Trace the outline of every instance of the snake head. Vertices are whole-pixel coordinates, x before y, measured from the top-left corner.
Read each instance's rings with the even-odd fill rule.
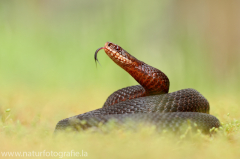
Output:
[[[118,45],[115,44],[111,42],[106,42],[104,48],[105,46],[105,51],[108,56],[116,63],[119,65],[123,65],[132,64],[136,59],[128,53],[128,52]]]
[[[136,65],[134,64],[138,62],[138,60],[137,59],[128,53],[128,52],[118,45],[115,44],[111,42],[106,42],[104,47],[102,47],[96,50],[95,55],[95,61],[98,61],[97,56],[98,51],[102,49],[104,49],[104,50],[109,57],[117,64],[122,67],[126,65]]]

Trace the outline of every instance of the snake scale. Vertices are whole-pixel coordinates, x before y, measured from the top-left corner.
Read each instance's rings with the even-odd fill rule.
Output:
[[[99,48],[95,53],[95,61],[98,61],[97,56],[99,50],[103,49],[110,58],[118,65],[130,74],[140,85],[123,88],[115,92],[108,97],[102,108],[101,108],[88,112],[64,119],[58,122],[56,126],[55,131],[63,130],[69,127],[75,130],[84,130],[91,127],[98,127],[99,125],[107,123],[112,120],[118,124],[123,124],[130,120],[136,122],[141,122],[145,124],[154,124],[159,130],[163,130],[166,128],[175,131],[179,131],[184,123],[191,123],[191,125],[205,133],[209,133],[209,130],[214,127],[217,128],[221,125],[219,121],[216,117],[209,114],[210,107],[208,101],[197,91],[193,89],[183,89],[172,93],[168,93],[170,83],[168,77],[161,71],[153,67],[148,65],[129,54],[126,50],[115,44],[110,42],[106,42],[104,47]]]

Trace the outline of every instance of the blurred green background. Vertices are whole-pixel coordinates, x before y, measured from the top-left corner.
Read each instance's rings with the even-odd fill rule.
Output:
[[[240,34],[239,1],[230,0],[230,1],[221,0],[216,3],[212,0],[193,1],[187,0],[163,0],[159,1],[153,0],[145,1],[133,0],[129,1],[125,0],[116,1],[110,0],[60,0],[56,1],[50,0],[27,0],[23,1],[13,0],[0,0],[0,90],[28,89],[84,91],[91,89],[104,91],[108,94],[123,87],[137,84],[134,79],[110,60],[102,50],[98,55],[101,66],[96,67],[93,57],[95,50],[104,45],[106,41],[114,42],[122,47],[138,59],[163,71],[170,78],[170,92],[185,88],[194,88],[205,94],[226,94],[230,92],[239,92],[240,62]]]
[[[239,158],[240,141],[239,124],[240,115],[239,98],[240,87],[238,79],[240,78],[240,0],[152,0],[145,1],[133,0],[0,0],[0,136],[0,140],[3,146],[1,151],[47,151],[54,150],[58,152],[82,149],[89,153],[89,157],[102,158],[159,158],[159,154],[164,158],[223,158]],[[163,71],[170,78],[170,92],[186,88],[194,88],[204,95],[210,103],[210,113],[224,123],[224,131],[218,136],[205,136],[201,137],[188,133],[193,137],[188,140],[180,137],[164,139],[166,135],[153,135],[149,129],[142,133],[125,133],[120,130],[112,134],[81,132],[78,136],[70,134],[64,134],[58,138],[51,138],[57,121],[65,118],[100,108],[111,93],[121,88],[138,84],[131,76],[119,67],[101,50],[97,55],[101,65],[96,66],[94,59],[94,54],[97,49],[104,46],[107,41],[116,43],[140,60]]]

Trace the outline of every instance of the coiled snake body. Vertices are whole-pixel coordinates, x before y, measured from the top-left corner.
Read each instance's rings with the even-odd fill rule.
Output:
[[[101,123],[106,123],[111,119],[118,123],[124,123],[125,121],[130,119],[134,121],[155,124],[159,129],[169,128],[175,131],[179,130],[183,123],[190,121],[194,123],[195,127],[205,133],[208,133],[211,128],[218,128],[220,124],[219,120],[215,117],[209,114],[209,103],[199,92],[193,89],[184,89],[172,93],[168,93],[169,89],[169,79],[164,73],[159,70],[140,61],[131,55],[119,46],[111,42],[107,42],[104,47],[99,48],[95,53],[95,59],[97,62],[97,54],[99,50],[104,49],[107,55],[117,64],[130,74],[140,85],[133,86],[124,88],[117,91],[110,95],[102,108],[98,109],[59,121],[55,130],[61,130],[70,127],[76,130],[89,128],[90,127],[97,127]]]

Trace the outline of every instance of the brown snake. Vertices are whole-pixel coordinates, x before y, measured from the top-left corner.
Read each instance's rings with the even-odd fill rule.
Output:
[[[131,55],[119,46],[111,42],[107,42],[104,47],[99,48],[95,53],[95,61],[97,61],[97,54],[99,50],[103,49],[110,58],[118,65],[130,74],[140,85],[123,88],[115,92],[108,97],[103,107],[95,110],[59,121],[55,130],[61,130],[70,127],[75,130],[82,130],[91,127],[98,127],[99,123],[108,123],[109,120],[113,120],[120,125],[130,119],[136,122],[143,122],[147,124],[150,123],[156,125],[161,130],[168,128],[174,131],[178,131],[184,123],[190,121],[191,125],[205,133],[209,133],[209,130],[214,127],[217,128],[221,125],[217,118],[209,114],[209,109],[210,109],[208,101],[197,91],[193,89],[184,89],[172,93],[168,93],[170,84],[167,76],[159,70],[140,61]]]

